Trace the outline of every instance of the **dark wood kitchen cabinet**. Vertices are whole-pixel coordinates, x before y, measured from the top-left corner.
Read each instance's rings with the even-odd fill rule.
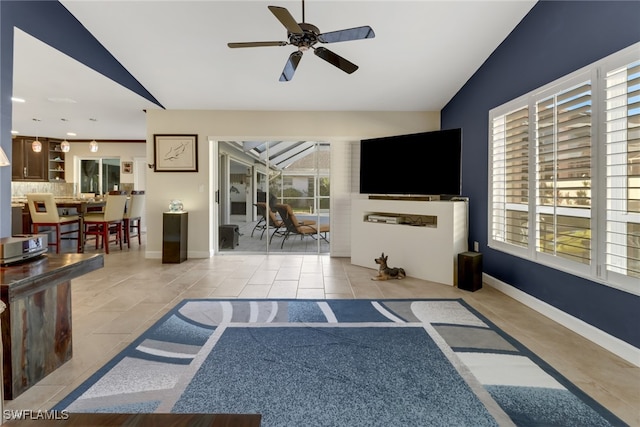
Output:
[[[12,140],[12,181],[47,181],[48,177],[46,171],[48,151],[48,144],[45,139],[39,138],[42,145],[42,151],[38,152],[33,151],[31,145],[35,138],[31,137],[17,137]]]

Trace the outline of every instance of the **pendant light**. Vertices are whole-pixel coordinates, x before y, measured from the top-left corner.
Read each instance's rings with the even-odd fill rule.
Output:
[[[0,145],[0,166],[9,166],[10,164],[10,162],[6,154]]]
[[[68,132],[68,127],[69,127],[66,123],[70,121],[64,117],[60,119],[65,124],[64,126],[66,131],[66,135],[64,139],[60,144],[60,151],[66,153],[70,151],[70,143],[67,141],[66,136],[70,136],[75,137],[77,133],[69,131]]]
[[[33,151],[37,153],[41,152],[42,150],[42,144],[38,139],[38,133],[36,128],[36,137],[35,141],[33,141],[31,146]],[[35,118],[33,118],[33,121],[37,122],[41,121],[39,119]]]
[[[94,139],[89,143],[90,151],[94,153],[98,151],[98,144],[96,140]],[[89,120],[94,123],[98,121],[97,120],[96,118],[90,118]],[[95,124],[94,127],[95,129]]]

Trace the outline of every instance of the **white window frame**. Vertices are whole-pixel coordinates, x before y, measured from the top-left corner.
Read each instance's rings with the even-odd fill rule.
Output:
[[[490,248],[516,256],[634,294],[640,295],[640,282],[637,278],[607,270],[606,261],[607,196],[606,179],[606,163],[605,88],[604,79],[607,72],[634,62],[640,60],[640,43],[631,46],[489,111],[488,203],[487,241]],[[536,251],[536,217],[546,207],[537,207],[536,145],[535,112],[536,102],[551,95],[555,94],[586,80],[591,80],[591,98],[592,106],[591,129],[591,207],[583,212],[574,208],[569,209],[572,216],[582,216],[591,218],[591,264],[584,264],[542,252]],[[529,173],[528,218],[529,230],[527,247],[523,247],[503,241],[494,239],[493,149],[492,123],[495,119],[526,106],[529,108]],[[628,213],[626,217],[628,222],[640,222],[640,214]],[[562,207],[556,207],[557,214]]]

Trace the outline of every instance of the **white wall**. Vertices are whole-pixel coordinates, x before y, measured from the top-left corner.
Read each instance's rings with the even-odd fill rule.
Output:
[[[360,139],[437,130],[440,124],[440,112],[310,112],[245,111],[158,110],[147,110],[147,139],[146,152],[148,163],[154,163],[153,134],[198,134],[198,173],[156,172],[148,168],[146,177],[147,211],[147,258],[161,258],[162,242],[162,213],[168,209],[168,202],[172,199],[181,199],[189,213],[188,256],[192,258],[209,258],[217,249],[217,224],[212,224],[216,208],[214,198],[217,182],[217,164],[209,164],[213,154],[211,140],[317,140],[330,142],[332,146],[331,185],[331,204],[332,256],[350,256],[350,200],[358,189],[353,190],[351,184],[353,147]]]

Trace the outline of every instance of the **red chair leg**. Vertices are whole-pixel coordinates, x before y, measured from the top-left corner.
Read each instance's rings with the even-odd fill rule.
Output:
[[[106,254],[109,254],[109,229],[108,224],[104,223],[103,225],[102,223],[102,237],[103,241],[102,243]]]

